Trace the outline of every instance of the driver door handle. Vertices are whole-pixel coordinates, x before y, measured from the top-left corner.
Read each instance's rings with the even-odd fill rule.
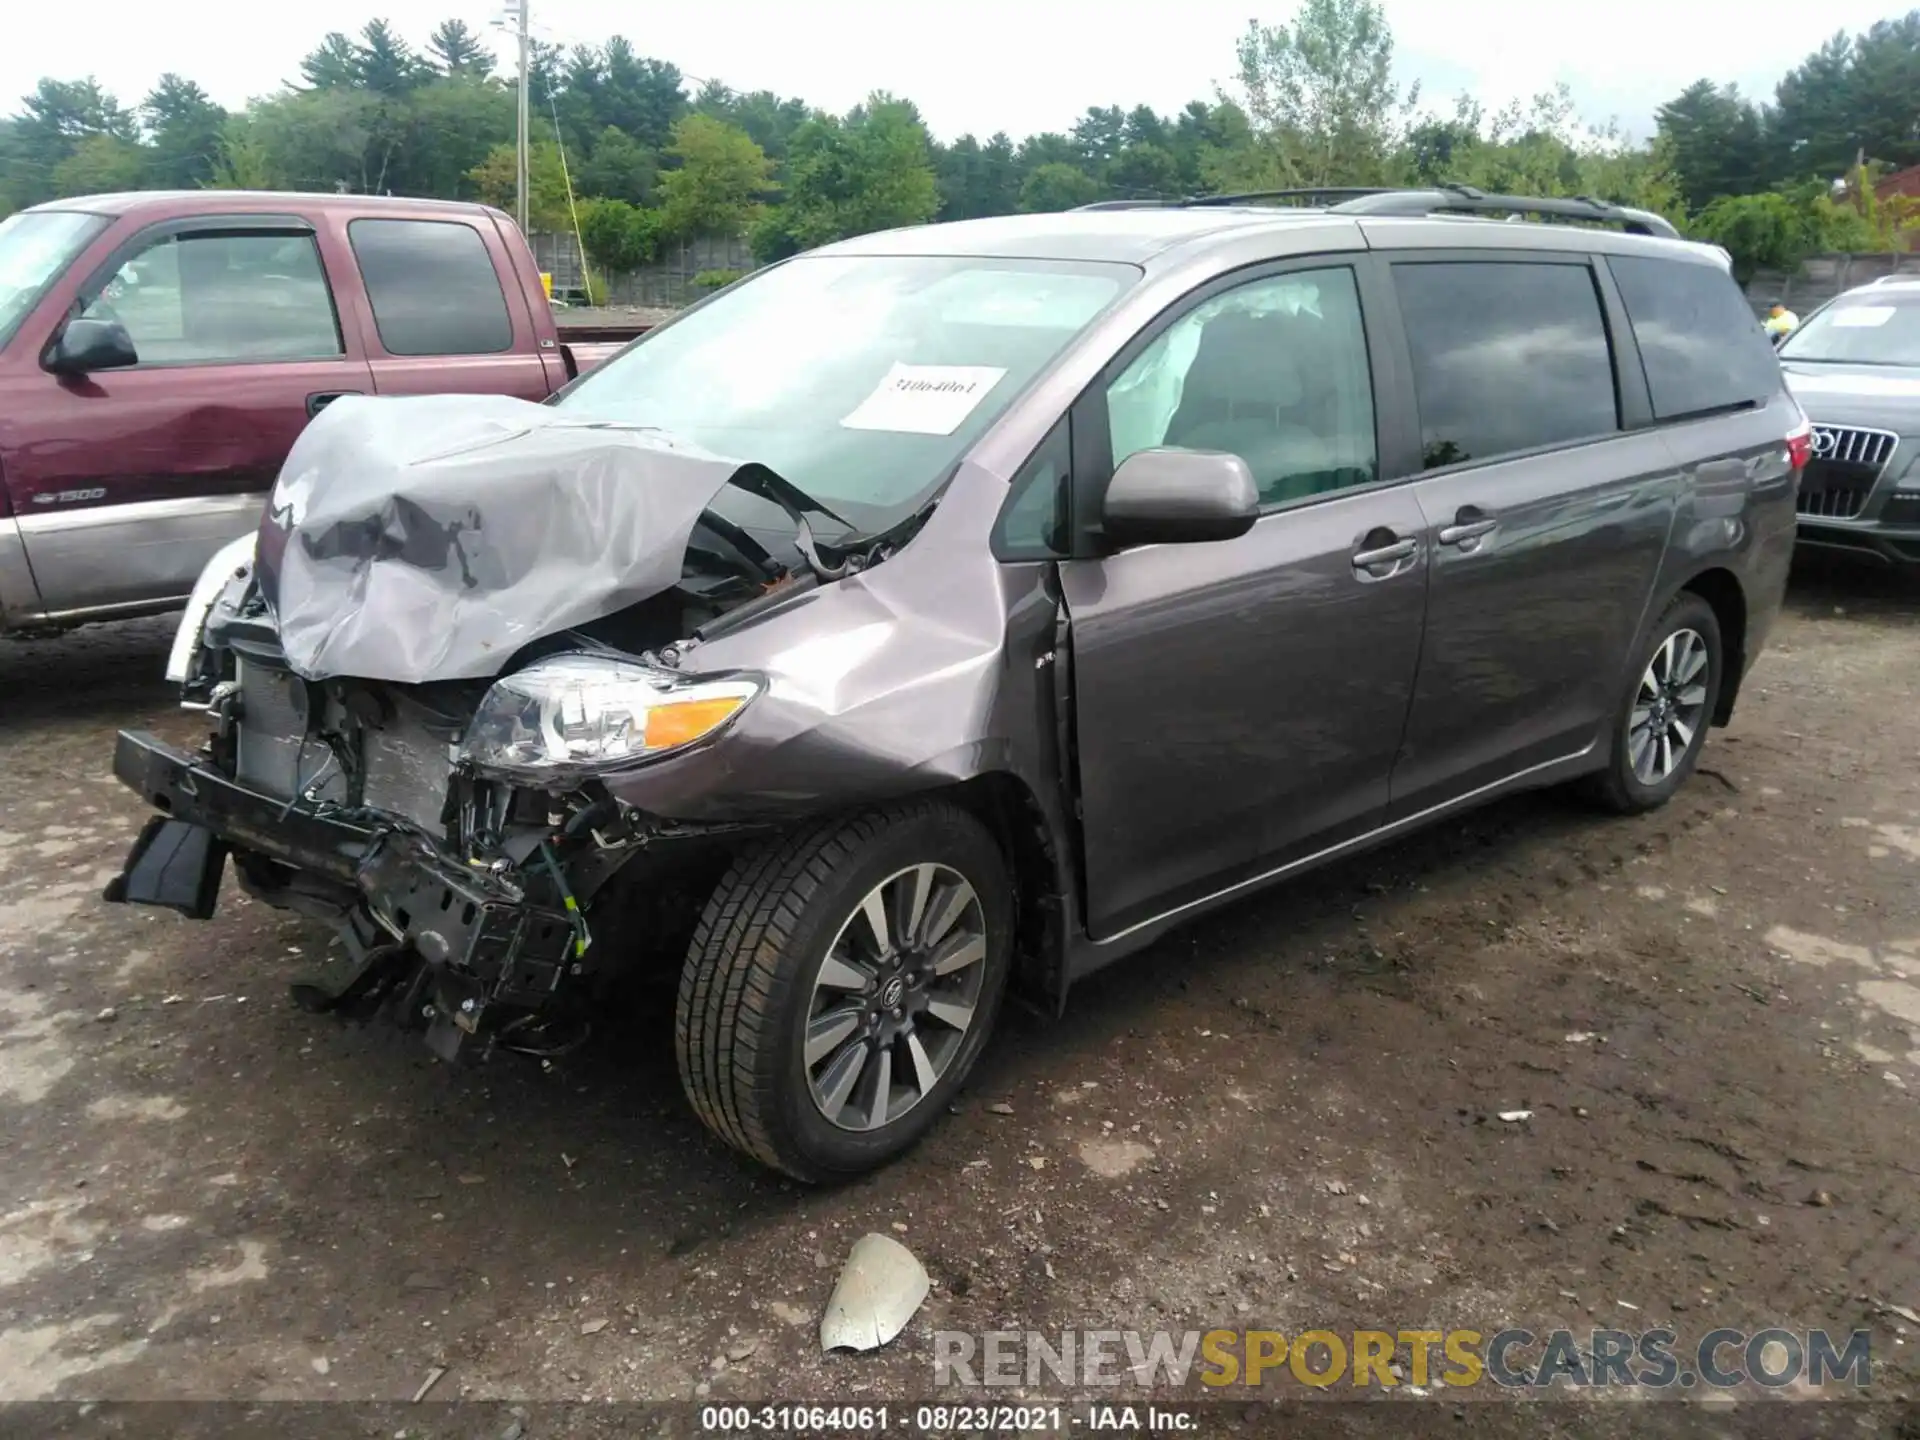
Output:
[[[1350,556],[1354,576],[1364,584],[1389,580],[1411,570],[1420,550],[1420,540],[1416,537],[1401,537],[1390,528],[1382,526],[1371,530],[1358,541],[1360,547]]]
[[[1475,548],[1480,540],[1497,528],[1498,521],[1473,506],[1463,506],[1457,513],[1454,523],[1439,529],[1436,538],[1439,544],[1466,549]]]
[[[1418,542],[1410,537],[1377,548],[1356,552],[1351,559],[1355,567],[1368,568],[1386,565],[1410,558],[1415,554]]]

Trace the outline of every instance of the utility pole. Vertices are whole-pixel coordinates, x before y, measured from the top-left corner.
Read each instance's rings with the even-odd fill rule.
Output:
[[[529,0],[513,0],[517,12],[518,42],[517,189],[517,222],[524,235],[529,231],[530,153],[529,94]]]

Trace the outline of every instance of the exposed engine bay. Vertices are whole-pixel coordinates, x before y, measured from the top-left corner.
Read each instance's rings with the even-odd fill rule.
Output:
[[[387,1005],[449,1060],[472,1038],[541,1054],[574,1045],[610,984],[636,969],[678,967],[704,896],[751,824],[670,822],[619,803],[583,757],[619,764],[704,739],[755,693],[752,679],[684,675],[679,666],[704,641],[887,555],[898,534],[854,542],[845,524],[765,470],[674,447],[655,432],[559,423],[542,407],[464,400],[329,408],[291,456],[250,558],[230,567],[190,613],[177,654],[185,704],[209,716],[207,749],[190,757],[143,736],[122,735],[115,771],[159,808],[108,897],[209,915],[227,856],[247,893],[337,926],[351,961],[343,984],[296,986],[305,1007],[366,1013]],[[610,678],[652,705],[588,717],[582,701]]]

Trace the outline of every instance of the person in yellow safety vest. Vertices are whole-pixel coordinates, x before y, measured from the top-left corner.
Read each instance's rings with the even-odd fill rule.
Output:
[[[1782,301],[1775,301],[1771,306],[1764,327],[1771,338],[1777,343],[1795,330],[1800,322],[1799,317],[1788,309]]]

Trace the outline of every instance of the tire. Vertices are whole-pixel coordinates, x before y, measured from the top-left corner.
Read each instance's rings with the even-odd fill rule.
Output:
[[[1010,968],[1015,898],[1005,860],[988,829],[970,813],[948,801],[927,799],[864,812],[785,835],[741,854],[708,899],[682,971],[676,1006],[675,1045],[682,1086],[700,1119],[730,1146],[805,1183],[829,1183],[873,1169],[907,1151],[939,1120],[986,1043]],[[868,899],[878,894],[889,932],[900,932],[891,963],[877,940]],[[955,916],[931,948],[903,940],[923,938],[953,911]],[[918,937],[907,934],[917,886],[921,903]],[[890,1081],[885,1103],[876,1099],[883,1076]]]
[[[1590,777],[1586,787],[1589,798],[1613,813],[1634,814],[1657,808],[1668,802],[1694,772],[1725,680],[1721,632],[1714,609],[1700,596],[1683,590],[1667,606],[1635,658],[1611,724],[1607,767]],[[1684,683],[1670,685],[1663,699],[1668,711],[1680,724],[1666,731],[1670,757],[1663,765],[1657,737],[1650,755],[1639,741],[1643,726],[1657,732],[1661,715],[1658,701],[1648,712],[1641,704],[1649,695],[1659,695],[1663,687],[1651,684],[1661,666],[1686,668],[1690,634],[1705,652],[1705,665]],[[1682,733],[1688,736],[1683,746],[1672,748]]]

